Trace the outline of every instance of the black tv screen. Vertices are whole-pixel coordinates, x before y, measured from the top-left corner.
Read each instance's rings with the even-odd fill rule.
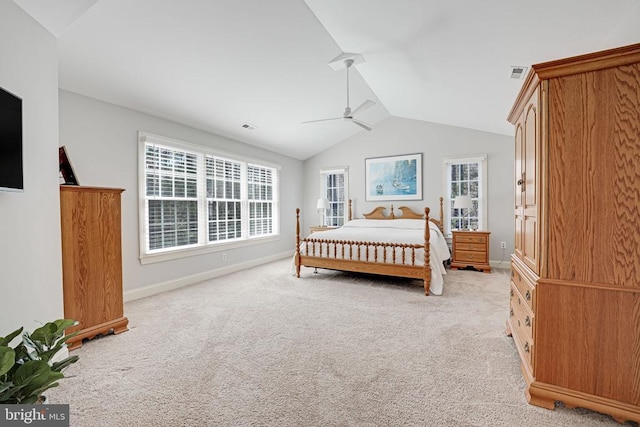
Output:
[[[22,99],[12,94],[0,87],[0,190],[16,191],[20,191],[24,189],[23,178],[23,158],[22,135]]]

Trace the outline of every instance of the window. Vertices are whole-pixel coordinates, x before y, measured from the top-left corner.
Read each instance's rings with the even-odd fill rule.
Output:
[[[348,168],[344,167],[337,168],[325,169],[321,170],[321,197],[329,200],[329,208],[327,212],[321,213],[325,217],[322,223],[328,226],[342,226],[348,219]]]
[[[444,193],[447,197],[446,204],[448,208],[450,221],[445,223],[445,232],[449,234],[453,230],[466,228],[484,230],[486,226],[486,175],[486,154],[472,157],[458,158],[448,158],[444,159],[445,186]],[[454,198],[459,195],[470,195],[472,200],[472,209],[454,209]]]
[[[210,149],[140,132],[139,136],[141,169],[140,189],[141,259],[148,257],[166,259],[174,258],[177,252],[183,253],[188,250],[209,251],[222,243],[245,243],[255,238],[278,235],[278,167],[217,152]],[[171,256],[157,257],[161,254],[175,254]]]

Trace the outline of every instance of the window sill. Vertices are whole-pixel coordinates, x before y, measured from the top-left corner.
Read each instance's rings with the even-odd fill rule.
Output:
[[[154,253],[150,254],[141,254],[139,258],[142,265],[174,260],[188,257],[210,253],[219,252],[232,249],[244,247],[253,246],[260,244],[278,241],[280,240],[280,234],[270,236],[260,237],[232,242],[212,244],[204,246],[199,246]]]

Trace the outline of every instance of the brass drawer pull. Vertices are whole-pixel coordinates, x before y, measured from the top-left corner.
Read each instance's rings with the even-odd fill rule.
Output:
[[[531,325],[531,320],[529,316],[527,315],[526,319],[525,320],[525,325],[528,327],[532,326]]]
[[[510,317],[513,317],[514,316],[514,312],[513,309],[510,309]]]
[[[513,297],[514,296],[513,289],[510,289],[510,296]]]
[[[529,290],[527,290],[525,296],[526,300],[530,301],[531,299],[531,295]]]
[[[525,342],[524,349],[525,352],[528,353],[530,352],[529,343],[527,342]]]

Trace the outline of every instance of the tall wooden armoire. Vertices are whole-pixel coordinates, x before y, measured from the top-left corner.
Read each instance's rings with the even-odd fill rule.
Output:
[[[125,190],[119,189],[62,185],[60,191],[62,246],[64,317],[79,321],[79,325],[67,332],[79,330],[80,333],[68,341],[69,349],[80,347],[83,339],[111,332],[118,333],[127,331],[128,318],[124,317],[122,275],[121,230],[121,193]]]
[[[511,306],[507,326],[513,337],[521,359],[529,403],[552,409],[556,400],[570,407],[583,407],[612,415],[615,419],[640,421],[640,44],[630,46],[534,65],[507,119],[515,125],[515,250],[512,256]]]

